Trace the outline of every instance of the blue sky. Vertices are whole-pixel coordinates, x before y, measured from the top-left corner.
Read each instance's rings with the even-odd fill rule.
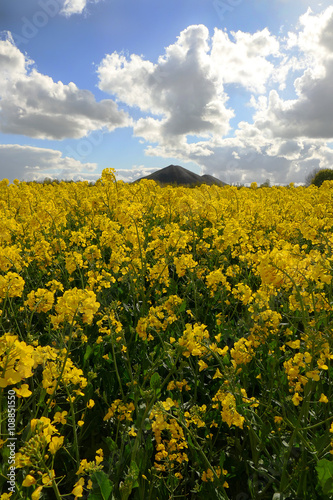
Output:
[[[114,167],[120,180],[131,181],[174,162],[200,174],[211,174],[229,183],[271,182],[280,184],[301,183],[312,169],[331,167],[333,158],[333,98],[330,92],[333,72],[333,7],[330,2],[263,0],[78,0],[12,0],[0,6],[0,70],[4,77],[0,83],[0,177],[21,180],[50,178],[97,180],[103,168]]]

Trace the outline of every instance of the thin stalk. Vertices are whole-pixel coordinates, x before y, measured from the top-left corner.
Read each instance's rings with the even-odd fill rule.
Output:
[[[66,393],[67,393],[70,406],[70,410],[72,418],[73,435],[74,441],[75,451],[77,463],[79,466],[80,460],[78,441],[75,416],[74,407],[70,393],[67,386],[65,386]]]
[[[204,461],[206,467],[211,470],[213,474],[215,479],[220,483],[222,492],[223,492],[224,500],[228,500],[228,496],[227,495],[224,487],[220,479],[216,473],[215,468],[212,466],[207,457],[203,451],[195,436],[191,431],[179,418],[172,414],[168,412],[165,412],[165,414],[172,418],[176,420],[179,425],[188,433],[192,440],[195,445],[195,449],[199,452]]]
[[[146,270],[146,262],[143,258],[143,254],[142,249],[140,238],[137,225],[137,222],[131,217],[135,227],[138,243],[139,252],[140,256],[141,267],[140,271],[141,285],[140,295],[141,293],[142,307],[144,312],[146,312],[146,304],[145,283],[144,278]],[[134,272],[136,272],[135,270],[134,268]]]
[[[74,314],[72,322],[70,329],[68,344],[64,361],[54,389],[51,394],[44,410],[43,415],[45,416],[47,413],[53,399],[60,384],[65,368],[69,355],[72,339],[73,327],[74,321],[76,314]]]
[[[54,478],[53,480],[52,478],[52,487],[54,492],[57,499],[57,500],[61,500],[62,497],[61,496],[57,485]],[[42,460],[42,464],[49,474],[49,472],[50,472],[43,458]]]
[[[309,411],[309,399],[311,394],[312,388],[312,384],[307,387],[307,393],[304,398],[303,404],[293,432],[288,445],[288,449],[285,455],[281,477],[280,486],[280,491],[285,491],[287,486],[288,468],[288,464],[292,450],[294,442],[299,433],[301,429],[300,423],[304,417]]]
[[[116,374],[120,389],[120,390],[123,400],[125,397],[119,372],[117,363],[116,358],[114,347],[114,343],[112,340],[111,344],[112,352],[115,368]]]

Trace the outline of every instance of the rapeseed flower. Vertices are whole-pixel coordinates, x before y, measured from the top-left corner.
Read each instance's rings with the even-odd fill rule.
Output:
[[[0,338],[0,368],[2,371],[0,378],[0,388],[6,387],[9,385],[15,385],[28,378],[33,375],[33,369],[35,365],[34,354],[34,347],[18,340],[17,336],[6,334]],[[21,396],[27,393],[27,388],[25,384],[21,388],[21,394],[18,388],[19,394]]]
[[[154,485],[160,495],[168,475],[175,480],[180,497],[190,471],[195,469],[205,483],[226,472],[214,466],[214,440],[209,430],[222,428],[225,436],[219,444],[233,442],[235,428],[249,442],[249,426],[267,415],[272,417],[274,448],[279,455],[283,428],[289,426],[273,409],[292,403],[290,421],[297,421],[301,409],[304,415],[304,427],[316,429],[327,409],[332,354],[332,338],[329,320],[332,309],[332,186],[305,189],[274,187],[269,189],[204,186],[196,189],[161,187],[150,181],[130,185],[117,181],[112,170],[106,170],[94,187],[84,183],[63,183],[51,185],[0,182],[0,295],[2,335],[0,339],[0,388],[13,389],[24,414],[36,405],[36,419],[25,429],[16,430],[27,439],[16,455],[17,467],[23,467],[24,486],[34,490],[30,498],[40,498],[55,476],[40,464],[50,464],[61,447],[75,448],[72,441],[75,429],[82,450],[88,440],[81,426],[91,423],[89,413],[95,395],[94,419],[99,417],[103,402],[109,401],[104,418],[112,435],[114,456],[132,442],[138,444],[137,416],[145,414],[144,435],[155,444],[155,453],[147,468],[155,466]],[[89,475],[102,468],[103,454],[101,448],[91,463],[84,459],[78,465],[78,482],[66,486],[66,478],[58,482],[61,496],[83,497],[92,486]],[[308,435],[304,438],[304,473],[317,477],[310,459],[306,464]],[[197,439],[203,453],[210,456],[211,469],[194,448],[192,436]],[[160,375],[161,383],[157,391],[150,388],[149,381],[154,370]],[[229,445],[225,459],[237,464],[237,448]],[[62,478],[69,456],[64,453],[64,464],[56,460],[57,476]],[[296,474],[290,467],[288,484],[292,493]],[[127,478],[113,469],[113,480],[125,483]],[[324,447],[333,453],[333,439],[328,439]],[[38,418],[47,406],[47,420]],[[77,419],[67,413],[71,405]],[[152,398],[160,399],[151,410]],[[53,399],[44,401],[45,392]],[[269,484],[267,494],[274,495]]]
[[[22,295],[25,284],[24,280],[18,273],[9,271],[3,276],[0,275],[0,299],[19,297],[23,296]]]
[[[94,316],[101,305],[96,300],[96,296],[93,291],[81,290],[75,288],[65,291],[62,297],[59,298],[55,307],[57,315],[51,317],[55,329],[60,323],[68,322],[66,323],[72,323],[78,314],[82,314],[82,320],[84,323],[91,324]]]
[[[38,288],[36,292],[33,289],[28,295],[28,299],[24,303],[30,310],[38,313],[42,312],[46,313],[52,308],[54,301],[54,292],[49,291],[46,289]]]
[[[239,414],[236,408],[236,401],[234,396],[230,393],[226,391],[221,387],[216,394],[211,400],[215,403],[211,406],[214,408],[219,408],[221,416],[223,421],[227,423],[229,427],[232,425],[242,428],[245,420],[243,416]]]

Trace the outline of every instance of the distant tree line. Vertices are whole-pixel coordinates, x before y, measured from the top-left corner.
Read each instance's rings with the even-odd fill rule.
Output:
[[[306,176],[305,181],[306,186],[314,185],[320,187],[324,181],[329,180],[333,180],[333,169],[328,168],[324,169],[316,168]],[[70,183],[74,183],[79,181],[64,179],[59,179],[46,177],[43,179],[28,181],[27,184],[59,185],[61,182]],[[167,185],[172,186],[177,186],[177,183],[163,183],[158,181],[154,181],[162,187]],[[269,178],[263,183],[257,187],[269,187],[271,186]],[[193,188],[198,187],[199,183],[192,183],[185,186],[188,187]],[[236,187],[239,188],[244,187],[244,184],[237,184]],[[95,183],[92,181],[88,182],[89,186],[93,186]]]
[[[72,183],[81,182],[83,181],[76,181],[72,179],[68,180],[69,179],[61,179],[45,177],[44,179],[40,179],[36,180],[28,181],[27,184],[33,184],[52,185],[58,185],[63,182],[68,184]],[[87,183],[89,184],[87,185],[91,186],[95,184],[95,183],[91,181]]]
[[[306,177],[305,182],[306,186],[314,185],[318,187],[320,187],[324,181],[329,180],[333,180],[333,169],[328,168],[324,169],[316,168]]]

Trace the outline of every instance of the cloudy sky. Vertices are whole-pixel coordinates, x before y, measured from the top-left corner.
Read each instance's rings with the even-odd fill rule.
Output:
[[[269,179],[272,184],[302,183],[308,174],[316,168],[333,167],[333,5],[331,1],[279,0],[12,0],[0,3],[0,178],[27,180],[50,178],[96,180],[106,166],[115,168],[119,179],[130,181],[173,163],[201,174],[211,174],[228,183],[260,183]]]

